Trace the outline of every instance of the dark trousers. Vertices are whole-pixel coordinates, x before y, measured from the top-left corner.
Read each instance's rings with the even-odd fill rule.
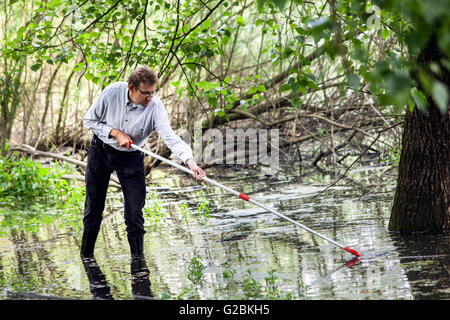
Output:
[[[104,143],[94,135],[89,149],[86,173],[86,196],[83,223],[85,232],[96,235],[99,231],[102,220],[102,214],[104,210],[107,191],[111,173],[115,170],[121,185],[124,197],[124,215],[127,234],[128,238],[141,237],[145,234],[143,213],[142,210],[145,204],[146,193],[144,163],[144,155],[141,151],[127,152],[119,151]]]

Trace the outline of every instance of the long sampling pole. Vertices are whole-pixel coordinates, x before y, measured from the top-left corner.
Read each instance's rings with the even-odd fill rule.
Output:
[[[242,199],[243,200],[248,201],[288,221],[313,234],[356,256],[357,258],[363,255],[355,250],[341,244],[299,223],[269,207],[266,206],[252,199],[247,195],[234,190],[215,181],[207,177],[200,176],[203,180],[224,190]],[[179,169],[189,174],[193,175],[195,173],[193,171],[172,161],[158,155],[152,152],[139,147],[132,143],[130,146],[136,150],[140,151],[159,160]]]

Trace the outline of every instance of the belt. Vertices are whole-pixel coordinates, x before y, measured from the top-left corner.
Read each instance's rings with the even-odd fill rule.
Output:
[[[108,144],[103,142],[98,136],[94,135],[93,139],[97,142],[96,143],[105,150],[106,150],[112,153],[122,154],[127,153],[131,153],[127,151],[121,151],[116,149]],[[133,152],[137,152],[135,151],[130,151]]]

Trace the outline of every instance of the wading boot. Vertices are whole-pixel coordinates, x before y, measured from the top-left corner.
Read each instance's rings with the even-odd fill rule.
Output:
[[[96,239],[97,239],[98,231],[88,231],[84,230],[82,238],[82,242],[81,247],[80,254],[82,258],[86,258],[93,257],[94,250]]]
[[[138,236],[132,235],[134,236],[127,236],[130,247],[131,256],[134,257],[143,256],[143,243],[144,235],[136,235]]]

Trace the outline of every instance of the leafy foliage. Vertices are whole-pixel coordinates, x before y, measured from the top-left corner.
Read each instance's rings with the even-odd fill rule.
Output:
[[[68,165],[61,167],[45,167],[29,158],[18,158],[14,156],[0,158],[0,184],[1,188],[0,199],[3,208],[0,213],[3,218],[0,227],[6,229],[11,226],[20,227],[26,230],[37,230],[42,224],[51,223],[63,215],[64,221],[60,226],[70,227],[76,230],[81,229],[81,222],[80,215],[83,211],[85,192],[85,187],[60,178],[64,174],[69,174],[73,172],[73,168]]]
[[[255,40],[264,36],[260,54],[269,58],[272,71],[288,62],[292,67],[278,88],[278,94],[287,94],[294,108],[301,109],[305,93],[319,89],[318,83],[322,78],[310,68],[311,62],[307,55],[313,53],[315,58],[328,55],[331,64],[337,64],[336,72],[345,74],[345,81],[341,82],[342,91],[367,89],[383,106],[393,105],[397,110],[418,106],[422,111],[428,107],[423,98],[429,96],[444,114],[449,100],[448,84],[439,80],[439,74],[450,66],[449,3],[444,0],[421,0],[399,1],[395,0],[361,1],[352,0],[307,2],[302,0],[280,1],[258,0],[255,6],[246,7],[246,2],[221,0],[217,1],[136,1],[106,0],[93,2],[78,0],[55,0],[46,2],[36,1],[32,17],[26,24],[18,27],[16,35],[7,42],[3,53],[14,59],[30,55],[34,60],[30,69],[37,70],[45,63],[53,64],[77,59],[75,70],[82,71],[87,80],[104,85],[123,78],[127,69],[144,63],[158,70],[160,75],[179,76],[172,83],[180,95],[185,92],[189,97],[197,99],[208,116],[228,117],[229,110],[239,107],[244,111],[253,106],[264,101],[270,83],[264,83],[259,72],[250,77],[229,77],[231,60],[241,28],[252,28]],[[416,63],[416,56],[434,34],[438,40],[439,48],[444,55],[442,60],[426,65]],[[420,84],[411,77],[412,73],[420,74]],[[383,48],[393,43],[394,49],[383,53]],[[247,44],[250,50],[257,41]],[[374,50],[381,50],[380,55],[374,55]],[[226,68],[217,74],[217,67]],[[207,101],[208,108],[200,101]],[[280,31],[285,35],[280,38]]]

